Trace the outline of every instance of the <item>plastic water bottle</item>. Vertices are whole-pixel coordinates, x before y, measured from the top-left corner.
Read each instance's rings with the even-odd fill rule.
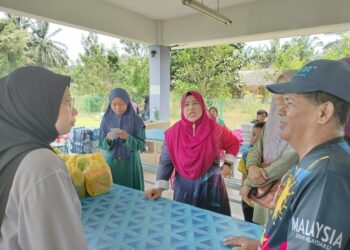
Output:
[[[153,116],[154,120],[158,120],[158,111],[157,107],[154,107],[153,110]]]

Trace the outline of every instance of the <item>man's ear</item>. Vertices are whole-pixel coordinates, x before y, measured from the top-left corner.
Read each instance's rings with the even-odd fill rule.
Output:
[[[318,122],[321,124],[325,124],[333,117],[335,109],[333,103],[328,101],[320,105],[318,110],[319,116]]]

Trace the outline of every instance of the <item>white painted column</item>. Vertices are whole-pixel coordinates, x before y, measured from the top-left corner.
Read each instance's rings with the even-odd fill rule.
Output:
[[[158,119],[161,120],[169,121],[170,117],[170,47],[167,46],[155,45],[150,46],[149,65],[149,83],[150,119],[155,120],[154,108],[158,109]]]

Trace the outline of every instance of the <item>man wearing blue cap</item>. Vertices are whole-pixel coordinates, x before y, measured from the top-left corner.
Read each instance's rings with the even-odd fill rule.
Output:
[[[225,246],[236,246],[236,249],[294,249],[350,249],[350,215],[348,211],[350,203],[350,147],[344,140],[344,129],[350,109],[350,65],[340,61],[324,60],[316,60],[303,67],[292,79],[289,83],[274,84],[267,87],[272,93],[284,95],[284,105],[280,107],[281,123],[281,138],[287,141],[298,153],[300,157],[299,163],[284,176],[275,200],[275,208],[267,223],[266,227],[260,242],[241,237],[230,237],[225,242]]]

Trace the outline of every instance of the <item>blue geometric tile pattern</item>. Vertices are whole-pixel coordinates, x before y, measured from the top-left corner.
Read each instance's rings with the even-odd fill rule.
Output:
[[[259,239],[262,232],[262,227],[219,214],[163,198],[151,201],[146,198],[142,192],[118,185],[113,185],[109,192],[100,196],[83,198],[82,203],[83,208],[82,221],[84,226],[89,249],[94,250],[110,250],[119,249],[123,250],[142,249],[154,249],[165,250],[169,249],[198,250],[204,250],[231,249],[223,246],[223,242],[225,238],[232,235],[245,236],[250,238]]]

